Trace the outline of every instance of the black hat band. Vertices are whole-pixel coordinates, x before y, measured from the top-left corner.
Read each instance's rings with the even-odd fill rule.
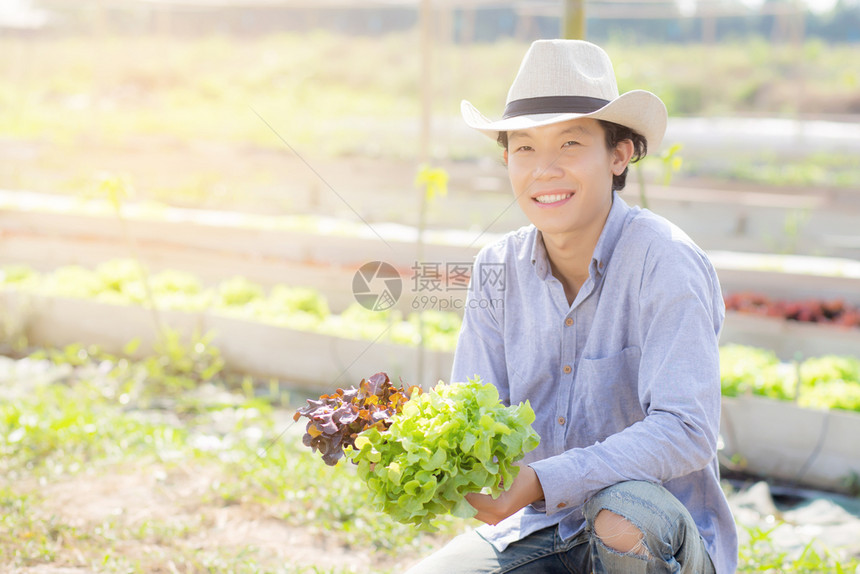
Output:
[[[611,102],[605,99],[583,96],[547,96],[515,100],[507,104],[503,115],[505,119],[518,116],[535,114],[558,113],[590,113],[598,110]]]

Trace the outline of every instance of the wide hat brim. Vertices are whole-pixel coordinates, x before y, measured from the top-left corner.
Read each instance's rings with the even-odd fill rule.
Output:
[[[521,115],[493,121],[484,116],[469,102],[464,99],[461,103],[461,114],[466,124],[492,138],[497,140],[499,132],[521,130],[554,124],[580,118],[588,118],[607,121],[622,125],[632,129],[646,138],[649,151],[656,151],[660,146],[666,131],[668,114],[664,103],[653,93],[643,90],[633,90],[619,96],[597,110],[587,113],[577,113],[567,112]]]

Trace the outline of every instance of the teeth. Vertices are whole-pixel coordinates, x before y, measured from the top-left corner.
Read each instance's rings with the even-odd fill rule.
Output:
[[[557,194],[553,195],[545,195],[539,196],[535,198],[538,202],[545,204],[554,203],[565,199],[571,196],[573,194]]]

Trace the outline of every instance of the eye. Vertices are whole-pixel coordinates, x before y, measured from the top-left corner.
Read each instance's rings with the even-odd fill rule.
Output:
[[[564,148],[567,147],[571,147],[579,145],[579,142],[578,142],[574,140],[570,140],[570,141],[565,142],[562,147]]]
[[[525,145],[521,145],[515,149],[515,152],[531,151],[533,149],[531,146]]]

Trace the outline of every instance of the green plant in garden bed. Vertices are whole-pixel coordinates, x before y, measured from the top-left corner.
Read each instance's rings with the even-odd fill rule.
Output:
[[[813,408],[836,409],[860,412],[860,381],[832,381],[825,385],[816,386],[811,388],[802,388],[801,394],[797,404],[801,406]]]
[[[772,351],[743,345],[725,345],[720,348],[722,393],[727,396],[750,394],[782,400],[795,400],[799,406],[817,408],[828,408],[860,412],[860,360],[852,357],[830,355],[810,358],[796,364],[782,363]]]
[[[210,309],[216,312],[339,337],[387,341],[397,344],[416,345],[420,340],[417,314],[405,317],[397,310],[371,311],[355,303],[340,314],[332,314],[323,295],[313,289],[281,285],[274,287],[267,296],[261,286],[240,277],[230,279],[211,289],[204,288],[193,275],[175,271],[166,271],[149,276],[154,299],[160,307],[191,311]],[[800,365],[801,379],[798,387],[798,366],[780,362],[773,352],[736,345],[726,345],[721,348],[721,381],[723,395],[736,396],[748,393],[783,400],[796,400],[802,406],[860,411],[860,367],[857,360],[844,357],[825,357],[808,359]],[[144,300],[140,267],[120,259],[102,264],[92,271],[76,266],[61,267],[52,273],[42,275],[24,266],[10,266],[0,269],[0,288],[72,297],[93,298],[114,304],[141,304]],[[455,347],[461,320],[455,312],[424,311],[425,346],[430,349],[451,350]],[[209,357],[207,366],[196,366],[201,374],[212,368],[211,376],[224,365],[220,357]],[[174,332],[171,339],[169,330],[162,340],[166,356],[178,343]],[[190,387],[195,385],[178,376],[171,384]],[[158,363],[150,363],[156,380],[167,380],[158,372]],[[835,304],[821,306],[832,311]],[[205,337],[198,335],[194,347]]]
[[[305,287],[275,285],[267,295],[261,286],[243,277],[233,277],[210,289],[204,288],[196,277],[188,273],[168,270],[149,275],[149,285],[155,304],[160,308],[194,312],[206,310],[300,330],[318,332],[340,337],[388,341],[398,344],[417,345],[420,341],[418,319],[415,313],[406,318],[397,310],[371,311],[355,303],[338,315],[331,313],[325,297],[318,291]],[[48,274],[40,274],[22,265],[0,268],[0,287],[38,293],[42,295],[92,299],[111,304],[147,304],[141,267],[131,260],[114,260],[99,265],[92,271],[79,266],[63,266]],[[425,311],[424,344],[429,349],[453,350],[461,321],[455,312]]]
[[[451,312],[446,312],[430,309],[422,312],[424,325],[425,346],[430,349],[451,350],[455,348],[462,321],[458,314]],[[419,316],[416,312],[409,315],[408,322],[414,327],[416,334],[419,329]]]
[[[831,408],[845,410],[860,411],[860,360],[853,357],[837,356],[832,355],[807,359],[800,364],[799,369],[801,380],[800,396],[798,398],[798,405],[818,408]]]
[[[155,401],[173,400],[209,381],[220,374],[224,366],[224,361],[218,349],[210,344],[213,337],[211,333],[203,335],[195,331],[186,343],[180,333],[167,326],[154,342],[152,354],[135,361],[130,360],[129,356],[135,353],[139,346],[139,340],[133,340],[124,347],[124,356],[115,356],[105,352],[96,345],[85,347],[79,344],[73,344],[60,349],[44,349],[34,352],[29,358],[36,360],[47,359],[55,364],[79,367],[98,363],[100,369],[107,372],[113,381],[120,385],[116,388],[110,388],[102,391],[118,397],[124,403],[144,404],[148,405]],[[181,409],[191,408],[189,404]]]
[[[154,456],[159,460],[165,460],[184,448],[187,435],[184,429],[153,423],[122,412],[119,402],[108,401],[102,395],[108,389],[100,389],[94,381],[82,381],[75,385],[53,384],[35,388],[11,401],[4,401],[0,406],[0,469],[5,476],[37,474],[60,475],[81,470],[95,460],[116,462],[137,456]]]
[[[811,387],[835,381],[860,381],[860,359],[846,356],[828,355],[826,356],[809,358],[802,362],[800,368],[801,378],[804,384]]]
[[[778,187],[790,186],[799,187],[825,187],[850,188],[860,186],[860,172],[856,155],[835,153],[811,153],[803,157],[789,157],[770,152],[735,157],[723,154],[719,159],[711,158],[691,161],[688,170],[688,175],[748,182]]]
[[[23,286],[33,283],[38,278],[38,273],[28,266],[22,265],[8,265],[0,269],[0,284]]]
[[[772,398],[785,400],[793,398],[794,394],[795,383],[790,378],[792,370],[786,370],[773,351],[738,345],[725,345],[720,347],[720,362],[722,394],[728,396],[736,396],[748,393]]]
[[[826,572],[841,574],[854,574],[860,567],[860,561],[855,558],[841,559],[835,556],[825,545],[814,539],[806,544],[799,556],[790,557],[786,551],[779,549],[774,540],[774,532],[780,525],[767,529],[746,526],[742,527],[747,536],[746,542],[740,545],[738,572],[751,572],[779,574],[820,574]]]

